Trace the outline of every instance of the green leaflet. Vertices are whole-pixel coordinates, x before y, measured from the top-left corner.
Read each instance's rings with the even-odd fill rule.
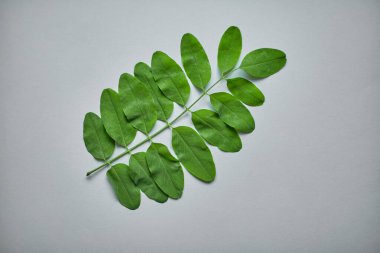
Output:
[[[227,79],[227,84],[228,88],[232,94],[240,100],[247,105],[254,106],[259,106],[263,104],[265,100],[265,98],[262,92],[252,83],[250,81],[243,78],[237,77],[239,78]]]
[[[128,121],[138,130],[146,134],[148,134],[154,126],[157,120],[157,114],[156,110],[151,110],[154,106],[154,101],[150,91],[146,88],[144,84],[135,77],[127,73],[125,73],[120,76],[119,83],[119,87],[120,101],[123,108],[124,113],[127,117]]]
[[[190,94],[190,87],[186,78],[186,77],[181,68],[175,61],[163,52],[158,51],[153,54],[151,63],[153,76],[157,83],[160,89],[166,97],[182,106],[186,105]]]
[[[211,182],[214,180],[216,172],[215,171],[215,166],[212,155],[209,149],[202,139],[195,130],[189,127],[184,126],[180,126],[172,129],[172,145],[175,152],[179,160],[190,173],[194,176],[203,181],[207,182]]]
[[[159,88],[154,78],[150,67],[144,63],[140,62],[135,65],[134,71],[134,75],[143,83],[149,88],[152,93],[157,110],[157,116],[158,120],[164,121],[168,120],[171,115],[173,111],[174,106],[172,101],[171,101],[166,97],[164,95]]]
[[[115,143],[109,136],[106,132],[101,119],[94,113],[90,112],[85,115],[83,126],[83,137],[86,147],[88,151],[94,158],[106,161],[113,153],[115,147]]]
[[[255,124],[252,116],[247,108],[236,98],[230,94],[223,92],[219,92],[210,95],[210,100],[213,107],[219,115],[222,120],[227,124],[234,128],[240,132],[249,133],[253,131],[255,127]]]
[[[213,111],[205,109],[201,109],[192,113],[192,121],[196,129],[203,138],[210,144],[217,147],[222,151],[227,152],[238,152],[242,147],[242,143],[240,138],[238,134],[235,129],[231,127],[226,124],[219,118],[218,114]]]
[[[287,60],[286,58],[286,54],[280,50],[268,48],[262,48],[253,51],[247,54],[244,58],[240,67],[244,71],[251,76],[255,78],[264,78],[274,74],[280,70],[285,66]]]
[[[165,193],[164,194],[156,184],[151,176],[146,159],[146,154],[143,152],[132,154],[129,161],[130,171],[130,176],[135,185],[141,189],[145,194],[149,198],[154,200],[160,203],[163,203],[167,201],[168,197]]]
[[[181,42],[181,56],[183,65],[187,75],[193,84],[199,89],[204,90],[211,78],[211,67],[207,56],[202,46],[195,36],[189,33],[183,35]]]
[[[171,155],[169,150],[165,145],[158,143],[152,143],[148,149],[146,153],[146,158],[151,175],[156,183],[164,193],[166,193],[170,198],[177,199],[181,197],[183,191],[184,185],[184,175],[180,164],[176,158]]]
[[[123,112],[119,96],[114,90],[108,88],[102,91],[100,106],[101,117],[103,121],[104,126],[107,132],[111,138],[115,140],[117,144],[126,147],[132,142],[136,135],[136,131],[128,122]]]
[[[117,164],[107,171],[107,176],[116,195],[120,203],[124,206],[132,210],[137,209],[140,205],[140,191],[133,182],[130,177],[130,169],[127,165],[123,164]]]
[[[241,33],[238,27],[230,26],[224,33],[219,44],[218,51],[218,66],[220,71],[222,75],[226,73],[232,69],[237,63],[239,59],[241,53],[242,47],[242,38]]]

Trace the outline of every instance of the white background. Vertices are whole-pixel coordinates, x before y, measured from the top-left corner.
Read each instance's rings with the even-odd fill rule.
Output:
[[[380,120],[380,1],[214,1],[27,1],[0,1],[0,117],[0,252],[302,252],[380,252],[380,140],[379,136]],[[99,164],[86,152],[82,138],[82,124],[85,113],[89,111],[99,112],[99,100],[102,89],[109,87],[117,89],[119,74],[133,71],[133,65],[139,61],[149,62],[153,51],[162,50],[180,62],[179,47],[181,36],[190,31],[200,40],[209,56],[216,80],[218,76],[216,65],[217,45],[222,34],[229,25],[239,26],[243,35],[243,55],[254,49],[265,47],[279,48],[287,53],[288,63],[280,73],[256,83],[267,97],[263,107],[251,109],[256,121],[256,131],[251,135],[242,135],[243,149],[238,154],[224,153],[212,148],[217,168],[217,179],[211,184],[201,183],[185,172],[185,190],[181,200],[158,204],[143,197],[141,207],[136,211],[131,211],[119,205],[105,176],[106,169],[88,179],[85,172]],[[170,133],[166,132],[156,140],[169,144]],[[215,90],[226,90],[224,83]],[[189,115],[180,122],[187,125]],[[194,100],[198,94],[194,92],[190,100]],[[209,106],[206,98],[201,106]]]

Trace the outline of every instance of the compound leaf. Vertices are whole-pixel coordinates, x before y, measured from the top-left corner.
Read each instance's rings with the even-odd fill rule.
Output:
[[[242,147],[242,143],[240,138],[238,134],[235,129],[231,127],[226,124],[221,120],[216,112],[210,110],[204,109],[192,112],[192,121],[196,129],[203,138],[210,144],[217,147],[221,150],[225,152],[238,152]]]
[[[177,199],[181,197],[183,191],[184,185],[184,175],[180,164],[176,158],[172,156],[170,152],[166,146],[162,144],[158,143],[152,143],[148,149],[146,153],[146,158],[151,175],[156,183],[164,193],[166,193],[170,198]]]
[[[266,101],[263,93],[251,82],[243,78],[226,79],[228,88],[231,93],[219,92],[210,95],[210,102],[215,111],[205,109],[190,111],[193,106],[217,84],[206,90],[212,74],[209,59],[202,45],[194,35],[187,33],[181,38],[181,58],[184,70],[171,57],[160,51],[153,53],[150,66],[141,62],[135,65],[134,76],[126,73],[120,76],[118,93],[111,89],[103,90],[100,103],[100,117],[90,112],[86,114],[83,124],[83,137],[87,150],[95,158],[106,162],[88,172],[87,176],[109,165],[127,154],[131,154],[129,161],[130,165],[117,164],[108,169],[107,176],[120,203],[130,209],[137,209],[141,201],[141,190],[149,198],[161,203],[166,202],[168,198],[178,199],[182,196],[184,187],[184,167],[195,177],[205,182],[212,182],[216,175],[215,163],[207,143],[216,147],[225,152],[237,152],[243,147],[239,133],[251,133],[255,128],[255,123],[250,111],[243,105],[260,106]],[[242,49],[242,36],[238,27],[232,25],[223,34],[219,43],[217,58],[218,68],[222,77],[217,83],[235,70],[240,69],[254,78],[264,78],[274,74],[283,68],[287,61],[285,53],[277,49],[263,48],[252,51],[244,57],[239,67],[235,67],[239,61]],[[177,158],[172,155],[167,146],[160,143],[153,143],[152,138],[158,136],[167,128],[172,128],[172,147]],[[134,139],[137,130],[147,135],[144,140],[109,160],[115,148],[115,143],[127,148]],[[189,110],[192,114],[192,121],[196,130],[186,126],[172,127],[173,123],[180,119]],[[188,77],[194,86],[204,92],[188,109],[186,105],[190,96],[190,87]],[[186,109],[170,122],[168,121],[174,111],[174,102]],[[146,152],[130,153],[148,141],[152,142]],[[149,135],[158,120],[166,124],[154,133]]]
[[[239,59],[241,53],[242,47],[242,38],[241,33],[238,27],[230,26],[224,33],[219,44],[218,51],[218,66],[221,73],[224,74],[232,69],[237,63]]]
[[[151,110],[154,106],[154,101],[150,91],[146,87],[146,86],[135,77],[127,73],[125,73],[120,76],[119,83],[119,88],[120,100],[124,113],[131,125],[135,127],[138,130],[146,134],[148,134],[154,126],[157,120],[157,114],[156,110]]]
[[[172,145],[175,152],[179,160],[190,173],[194,176],[203,181],[207,182],[211,182],[214,180],[216,172],[215,171],[215,166],[212,155],[209,149],[203,140],[196,131],[189,127],[184,126],[180,126],[172,129]]]
[[[128,165],[122,164],[117,164],[113,166],[107,172],[107,176],[116,195],[120,203],[124,206],[132,210],[137,209],[140,205],[140,191],[133,182],[130,177],[130,169]]]
[[[156,184],[151,176],[146,159],[146,154],[143,152],[139,152],[132,155],[129,160],[130,172],[130,176],[135,185],[141,189],[145,194],[149,198],[154,200],[160,203],[163,203],[167,201],[168,197]]]
[[[108,88],[102,91],[100,106],[101,117],[103,121],[104,126],[106,130],[109,135],[113,139],[120,145],[125,147],[132,142],[136,135],[136,131],[129,123],[124,115],[120,101],[119,95],[113,90]]]
[[[83,126],[83,137],[86,147],[88,151],[94,158],[102,160],[107,160],[111,156],[113,152],[115,147],[115,143],[111,137],[107,133],[104,128],[103,123],[100,117],[94,113],[90,112],[85,115]]]
[[[228,88],[232,94],[244,103],[244,104],[252,106],[259,106],[263,104],[265,100],[265,98],[262,92],[252,83],[248,80],[243,78],[237,77],[239,78],[227,79],[227,84]]]
[[[186,77],[181,68],[174,60],[164,53],[160,51],[158,51],[153,54],[152,59],[152,72],[155,79],[160,89],[166,97],[184,107],[187,101],[190,95],[190,87],[186,78]]]
[[[286,54],[282,51],[276,49],[266,48],[262,48],[253,51],[247,54],[244,58],[241,64],[240,68],[248,74],[254,78],[263,78],[267,77],[276,73],[280,70],[285,66],[287,60],[286,58]]]
[[[157,111],[157,116],[158,120],[164,121],[168,120],[171,115],[173,111],[174,106],[172,101],[171,101],[162,93],[154,79],[151,69],[147,64],[140,62],[135,65],[134,71],[134,75],[143,83],[149,88],[152,93]]]
[[[211,78],[211,67],[207,55],[204,50],[202,46],[195,36],[189,33],[183,35],[181,42],[181,56],[183,65],[187,75],[193,84],[199,89],[203,90],[209,82]]]
[[[224,122],[234,128],[240,132],[249,133],[253,131],[255,127],[254,119],[247,108],[236,98],[230,94],[223,92],[219,92],[210,95],[211,104],[216,111]]]

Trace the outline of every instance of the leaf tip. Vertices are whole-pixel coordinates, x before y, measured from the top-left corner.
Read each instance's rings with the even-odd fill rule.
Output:
[[[143,62],[139,62],[135,64],[134,69],[141,67],[149,66],[145,63]]]
[[[194,35],[190,33],[185,33],[184,35],[183,33],[182,40],[184,40],[184,38],[190,37],[194,37]]]
[[[109,88],[104,88],[106,89],[103,89],[101,96],[102,97],[106,95],[104,94],[115,92],[113,89]]]
[[[227,29],[235,29],[240,30],[239,27],[238,27],[234,25],[231,26]]]
[[[239,27],[233,25],[233,26],[228,27],[226,31],[225,32],[225,33],[234,31],[238,32],[238,35],[239,33],[241,38],[241,32]]]
[[[158,50],[154,52],[153,55],[154,56],[166,54],[162,51]]]

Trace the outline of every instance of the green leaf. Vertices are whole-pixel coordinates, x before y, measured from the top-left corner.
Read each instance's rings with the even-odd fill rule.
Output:
[[[243,78],[237,77],[239,78],[227,79],[227,85],[232,94],[240,100],[247,105],[254,106],[259,106],[263,104],[265,100],[265,98],[262,92],[252,83],[250,81]]]
[[[130,169],[127,165],[123,164],[117,164],[107,171],[107,176],[116,195],[120,203],[124,206],[132,210],[137,209],[140,205],[140,191],[133,182],[130,177]]]
[[[127,117],[128,121],[138,130],[146,134],[150,132],[154,126],[157,120],[157,114],[156,110],[151,110],[154,106],[154,101],[150,91],[146,88],[144,84],[135,77],[127,73],[121,75],[119,82],[119,88],[120,100],[124,113]]]
[[[202,90],[206,87],[209,82],[211,78],[211,67],[207,56],[202,46],[195,36],[189,33],[183,35],[181,42],[181,56],[183,65],[187,75],[193,84],[198,88]]]
[[[104,126],[108,134],[120,145],[126,147],[132,142],[136,135],[136,131],[128,122],[123,112],[119,96],[114,90],[108,88],[102,91],[100,106],[101,117],[103,121]]]
[[[230,94],[223,92],[219,92],[210,95],[211,104],[224,122],[234,128],[240,132],[249,133],[253,131],[255,127],[255,124],[252,116],[247,108],[236,98]]]
[[[254,78],[263,78],[278,72],[287,62],[285,53],[277,49],[263,48],[248,53],[240,63],[242,47],[242,36],[238,27],[231,26],[224,32],[219,44],[217,58],[218,68],[222,78],[207,90],[212,74],[209,59],[202,45],[194,35],[187,33],[183,35],[180,48],[183,68],[165,53],[158,51],[153,54],[150,66],[142,62],[135,64],[134,75],[124,74],[120,77],[119,94],[111,89],[105,89],[102,94],[100,104],[101,118],[91,112],[87,114],[83,123],[83,137],[87,150],[97,159],[103,159],[104,163],[87,172],[87,177],[130,154],[129,166],[122,164],[115,165],[106,173],[120,202],[131,210],[139,207],[141,195],[140,190],[149,198],[161,203],[166,202],[168,198],[178,199],[182,196],[184,187],[184,167],[195,177],[205,182],[215,181],[216,172],[214,160],[208,144],[215,146],[225,152],[237,152],[243,148],[239,133],[251,133],[255,128],[255,122],[250,112],[244,104],[252,106],[262,105],[265,101],[263,93],[251,82],[243,78],[226,79],[233,71],[241,69]],[[162,144],[152,142],[152,138],[157,137],[169,127],[172,131],[172,145],[174,152],[169,151],[168,147]],[[187,112],[191,112],[194,129],[186,126],[173,127],[174,122],[180,121]],[[205,94],[209,96],[213,109],[192,110]],[[226,80],[230,93],[220,92],[209,95],[211,89],[222,79]],[[203,92],[191,105],[187,106],[191,91],[188,78],[195,87]],[[148,136],[128,149],[128,145],[135,138],[137,129]],[[174,102],[186,109],[169,121],[174,110]],[[124,151],[110,159],[115,148],[115,143],[127,147]],[[150,141],[148,151],[134,154],[130,153]],[[157,120],[161,120],[161,128],[150,134]]]
[[[152,59],[152,72],[155,79],[160,89],[166,97],[182,106],[184,106],[188,100],[190,93],[190,87],[186,78],[186,77],[181,68],[175,61],[163,52],[158,51],[153,54]]]
[[[242,147],[242,143],[240,138],[238,134],[235,129],[231,127],[226,124],[219,118],[218,114],[213,111],[205,109],[201,109],[192,113],[192,121],[196,129],[203,138],[210,144],[217,147],[221,150],[225,152],[236,152],[240,151]]]
[[[102,122],[101,118],[94,113],[90,112],[85,115],[83,126],[83,137],[86,147],[88,151],[94,158],[102,160],[107,160],[111,156],[113,152],[115,147],[115,143],[106,132]]]
[[[212,155],[209,149],[203,140],[196,131],[189,127],[184,126],[180,126],[172,129],[172,145],[175,152],[179,160],[190,173],[194,176],[201,180],[206,182],[210,182],[214,180],[216,172],[215,171],[215,166]]]
[[[132,154],[129,161],[130,171],[130,176],[136,186],[137,186],[144,192],[147,197],[160,203],[163,203],[167,201],[168,197],[165,193],[164,194],[156,184],[151,176],[146,159],[146,154],[143,152]]]
[[[276,49],[266,48],[262,48],[253,51],[247,54],[244,58],[240,67],[243,70],[248,74],[254,78],[263,78],[267,77],[276,73],[284,67],[287,61],[285,53],[281,51]]]
[[[181,197],[183,191],[184,185],[184,175],[180,164],[176,158],[172,156],[170,152],[166,146],[162,144],[158,143],[152,143],[148,149],[146,154],[146,158],[151,175],[156,183],[164,193],[166,193],[170,198],[177,199]]]
[[[238,27],[230,26],[224,33],[219,44],[218,51],[218,66],[221,73],[224,74],[232,69],[237,63],[239,59],[241,53],[242,47],[242,38],[241,33]]]
[[[155,103],[157,110],[157,116],[158,120],[164,121],[164,122],[168,120],[171,115],[173,111],[174,106],[172,101],[171,101],[162,93],[154,79],[151,69],[147,64],[140,62],[135,65],[134,71],[134,75],[143,83],[149,88],[152,93]]]

